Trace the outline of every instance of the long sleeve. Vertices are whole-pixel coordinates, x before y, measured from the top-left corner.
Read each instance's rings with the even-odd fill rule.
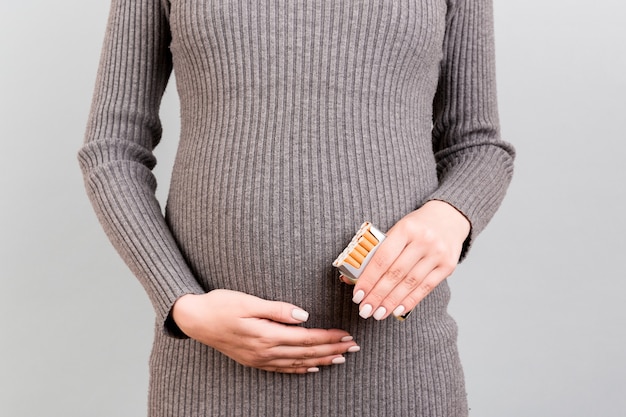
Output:
[[[434,101],[433,126],[433,147],[438,167],[439,187],[429,198],[448,202],[464,214],[471,221],[471,232],[465,246],[466,250],[476,235],[482,231],[501,203],[513,173],[514,148],[500,138],[496,95],[492,0],[450,0],[438,88]]]
[[[158,115],[159,105],[172,68],[169,46],[170,37],[165,3],[158,0],[113,0],[84,145],[78,155],[89,197],[106,233],[117,250],[147,291],[160,322],[164,323],[174,302],[184,294],[205,292],[195,279],[165,221],[159,204],[155,197],[156,181],[151,171],[156,162],[152,150],[161,137],[161,127]]]

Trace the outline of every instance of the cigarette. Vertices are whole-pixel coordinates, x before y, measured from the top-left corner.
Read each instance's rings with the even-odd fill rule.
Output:
[[[349,255],[343,260],[347,263],[353,267],[358,269],[361,265],[361,263],[354,259],[352,256]]]
[[[368,250],[362,246],[360,242],[356,245],[355,249],[361,256],[366,257],[368,253],[368,252],[372,249]]]
[[[364,233],[363,237],[373,245],[376,246],[379,242],[370,231],[366,231],[368,232]]]
[[[357,249],[356,246],[349,255],[351,257],[354,259],[358,262],[359,266],[363,264],[364,261],[366,256],[362,255]]]
[[[359,242],[359,245],[363,247],[365,250],[369,252],[370,251],[374,248],[375,245],[371,243],[371,242],[364,238],[361,238]]]

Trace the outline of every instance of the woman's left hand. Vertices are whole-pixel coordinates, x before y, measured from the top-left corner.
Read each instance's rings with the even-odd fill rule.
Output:
[[[353,292],[353,301],[359,305],[360,317],[367,318],[373,315],[376,320],[381,320],[392,314],[399,316],[410,311],[441,282],[453,272],[458,262],[464,242],[470,231],[470,223],[467,218],[451,205],[442,201],[432,200],[404,217],[393,226],[359,278]]]

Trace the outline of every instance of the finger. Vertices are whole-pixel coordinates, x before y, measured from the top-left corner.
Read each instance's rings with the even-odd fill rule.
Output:
[[[327,357],[312,359],[278,359],[270,362],[264,367],[277,369],[278,372],[284,372],[293,369],[297,370],[304,369],[308,370],[312,368],[318,368],[324,366],[328,366],[344,364],[346,362],[346,358],[341,355],[336,355]]]
[[[371,311],[374,318],[378,320],[383,320],[395,311],[409,295],[416,291],[430,273],[437,268],[437,262],[431,257],[426,257],[421,259],[389,293],[379,302],[378,307],[373,307]],[[376,295],[378,289],[378,285],[368,297]],[[363,304],[364,306],[370,301],[364,300]],[[407,310],[407,305],[403,307]]]
[[[257,298],[251,307],[249,312],[251,317],[264,318],[276,322],[290,324],[298,324],[308,321],[309,313],[302,309],[292,304],[278,301],[271,301]]]
[[[357,282],[348,278],[342,274],[340,274],[339,279],[344,283],[350,285],[355,285],[356,283]]]
[[[320,368],[317,366],[313,366],[308,368],[302,367],[298,368],[282,367],[277,367],[269,366],[267,367],[258,367],[260,369],[271,372],[283,373],[296,374],[302,374],[315,373],[320,372]]]
[[[405,247],[401,254],[397,258],[387,271],[385,271],[366,295],[360,304],[360,313],[362,317],[366,318],[375,312],[377,318],[389,311],[386,305],[386,311],[378,310],[393,291],[406,279],[407,275],[417,265],[423,264],[423,249],[418,245],[410,245]],[[402,298],[407,295],[403,293]],[[430,272],[429,269],[426,273]]]
[[[345,343],[317,346],[313,347],[295,346],[278,346],[265,350],[261,355],[257,350],[248,362],[250,365],[263,369],[268,369],[282,372],[308,369],[323,366],[336,365],[345,363],[344,353],[349,353],[358,352],[361,348],[353,342],[343,342]]]
[[[310,329],[301,327],[287,326],[281,326],[281,328],[277,328],[271,333],[271,337],[277,347],[278,345],[291,346],[299,346],[312,347],[322,345],[341,343],[352,342],[352,337],[348,332],[338,329]]]
[[[319,368],[315,367],[305,368],[287,368],[267,367],[259,367],[259,369],[270,372],[284,373],[293,374],[301,374],[314,373],[319,372]]]
[[[346,353],[358,352],[360,348],[356,343],[352,341],[336,343],[331,344],[311,346],[296,346],[286,345],[276,346],[268,350],[267,352],[277,359],[300,360],[315,360],[319,361],[325,358],[328,360],[327,363],[319,362],[322,364],[330,364],[330,361],[335,357],[340,356]]]
[[[427,275],[417,287],[404,298],[394,310],[398,310],[393,313],[396,315],[400,315],[412,310],[416,306],[442,282],[449,275],[446,268],[436,267]],[[399,306],[403,307],[400,312]]]

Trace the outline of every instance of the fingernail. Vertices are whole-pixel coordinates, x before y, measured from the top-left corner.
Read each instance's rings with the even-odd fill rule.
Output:
[[[303,310],[299,309],[293,309],[291,313],[292,318],[299,321],[305,322],[307,321],[309,317],[309,313]]]
[[[351,336],[345,336],[341,338],[341,342],[345,342],[352,341],[353,339],[353,337]]]
[[[359,304],[363,299],[365,295],[364,291],[362,290],[358,290],[354,295],[352,301],[357,304]]]
[[[373,307],[371,305],[367,304],[363,306],[359,313],[360,316],[365,319],[369,318],[371,315]]]
[[[319,368],[315,367],[312,367],[307,369],[307,372],[312,373],[319,372]]]
[[[346,360],[345,357],[336,357],[338,358],[334,358],[332,361],[333,364],[341,364],[345,363]]]
[[[360,351],[360,346],[356,345],[355,346],[351,346],[347,351],[351,353],[357,352]]]
[[[379,307],[374,314],[373,318],[374,317],[377,320],[381,320],[386,313],[387,312],[385,308],[383,307]]]
[[[397,317],[401,315],[402,315],[405,310],[405,307],[403,305],[399,305],[393,312],[393,315]]]

